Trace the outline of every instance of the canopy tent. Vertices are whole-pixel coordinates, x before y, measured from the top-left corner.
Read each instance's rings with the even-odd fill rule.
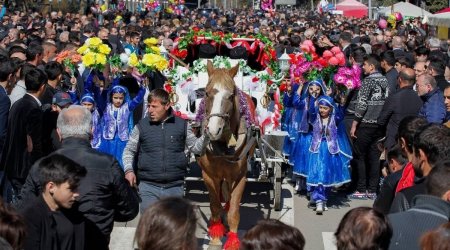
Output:
[[[368,7],[365,5],[355,0],[344,0],[336,5],[336,10],[341,11],[342,11],[344,16],[349,17],[354,17],[359,18],[363,17],[368,16]]]
[[[445,8],[439,11],[438,11],[434,14],[426,16],[423,20],[423,23],[434,26],[437,26],[437,37],[440,39],[448,39],[450,34],[449,30],[450,26],[450,8]]]
[[[382,8],[377,12],[380,13],[378,14],[387,16],[395,12],[400,12],[403,16],[404,18],[413,17],[422,17],[426,16],[431,15],[431,13],[417,6],[410,3],[404,2],[399,2],[395,4],[394,5]]]
[[[449,7],[442,9],[434,13],[434,14],[438,14],[448,12],[450,12],[450,7]]]
[[[443,12],[443,13],[426,16],[424,20],[424,23],[426,23],[430,25],[437,26],[446,27],[450,27],[450,12]]]

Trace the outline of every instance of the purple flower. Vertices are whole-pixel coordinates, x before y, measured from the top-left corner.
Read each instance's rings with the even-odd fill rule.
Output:
[[[345,83],[347,79],[346,78],[342,73],[341,75],[339,71],[338,73],[334,75],[334,81],[337,83],[341,84]]]

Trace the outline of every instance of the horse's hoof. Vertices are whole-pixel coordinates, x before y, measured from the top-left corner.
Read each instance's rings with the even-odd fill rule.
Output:
[[[222,245],[208,245],[208,246],[207,250],[222,250]]]

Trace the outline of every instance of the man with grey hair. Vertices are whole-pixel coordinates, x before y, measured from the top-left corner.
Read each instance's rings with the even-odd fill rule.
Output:
[[[50,155],[60,154],[69,158],[87,169],[87,174],[81,181],[78,190],[80,194],[77,206],[73,206],[82,213],[86,221],[86,249],[109,249],[110,234],[112,232],[114,221],[125,222],[134,219],[138,213],[139,209],[139,198],[136,190],[130,186],[126,180],[123,172],[115,158],[91,148],[90,139],[92,135],[91,114],[86,108],[78,105],[73,105],[66,109],[63,109],[59,115],[57,125],[57,131],[62,141],[62,147]],[[21,193],[19,207],[31,198],[39,195],[42,189],[40,185],[38,172],[39,160],[31,169]]]
[[[445,118],[446,114],[446,109],[444,103],[444,99],[442,91],[441,92],[437,86],[437,83],[434,77],[428,74],[423,74],[417,78],[416,90],[423,102],[423,104],[419,112],[419,116],[426,118],[428,122],[442,124]]]

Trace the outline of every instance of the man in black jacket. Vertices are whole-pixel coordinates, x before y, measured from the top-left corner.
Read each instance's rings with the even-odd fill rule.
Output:
[[[382,184],[378,195],[372,207],[384,214],[388,214],[390,210],[391,205],[395,195],[397,185],[402,176],[403,171],[402,171],[407,162],[407,160],[403,155],[402,149],[398,145],[389,150],[386,154],[386,159],[388,167],[389,174],[385,177]]]
[[[6,193],[5,199],[9,202],[13,201],[19,193],[33,163],[37,160],[42,157],[43,150],[42,145],[42,118],[41,103],[38,98],[45,92],[45,84],[47,81],[47,77],[44,72],[38,69],[31,69],[25,77],[25,82],[27,93],[11,107],[9,115],[5,142],[1,156],[0,163],[0,171],[4,171],[7,179],[3,179],[2,188]]]
[[[393,229],[393,235],[390,243],[389,250],[406,249],[411,250],[420,249],[419,242],[421,235],[426,232],[432,230],[449,221],[450,217],[450,161],[444,161],[433,168],[428,176],[426,183],[426,188],[427,194],[416,196],[413,200],[412,208],[407,211],[388,215]]]
[[[70,210],[76,202],[76,200],[79,195],[77,191],[80,179],[86,175],[86,169],[63,155],[55,154],[40,161],[39,167],[40,185],[43,187],[42,192],[38,197],[28,201],[26,208],[21,213],[27,226],[27,233],[23,250],[56,250],[60,249],[85,250],[85,227],[83,215],[75,210]]]
[[[382,53],[381,58],[381,66],[388,81],[389,91],[389,95],[393,94],[397,91],[398,87],[397,80],[399,73],[395,68],[396,58],[395,60],[394,53],[391,51],[386,51]]]
[[[133,189],[125,179],[124,174],[117,161],[111,156],[99,152],[91,148],[89,139],[91,135],[91,113],[85,108],[77,105],[73,105],[67,109],[62,110],[58,118],[57,126],[57,130],[62,140],[62,148],[52,153],[63,155],[83,166],[87,169],[86,177],[81,180],[79,187],[79,193],[80,193],[78,210],[83,214],[86,219],[86,249],[108,249],[110,237],[113,227],[114,221],[124,222],[134,219],[139,211],[139,198],[135,189]],[[20,197],[22,202],[25,202],[31,198],[40,194],[41,187],[39,183],[38,166],[36,163],[30,171]]]
[[[399,124],[402,119],[408,116],[416,116],[422,106],[422,101],[413,88],[415,81],[415,74],[413,69],[407,68],[399,72],[398,83],[399,90],[395,93],[387,98],[377,121],[381,127],[386,127],[386,137],[384,145],[387,150],[391,149],[396,143],[396,137]]]
[[[435,79],[437,83],[438,88],[443,92],[447,86],[450,86],[450,83],[445,79],[444,75],[445,71],[445,67],[446,67],[444,62],[437,60],[435,61],[430,61],[429,66],[428,64],[428,69],[430,73]]]
[[[413,202],[414,197],[426,193],[426,179],[433,167],[440,162],[450,160],[450,129],[441,125],[435,124],[431,124],[415,134],[413,142],[413,152],[412,163],[416,179],[414,186],[401,190],[395,197],[391,207],[390,213],[394,213],[408,210]]]

